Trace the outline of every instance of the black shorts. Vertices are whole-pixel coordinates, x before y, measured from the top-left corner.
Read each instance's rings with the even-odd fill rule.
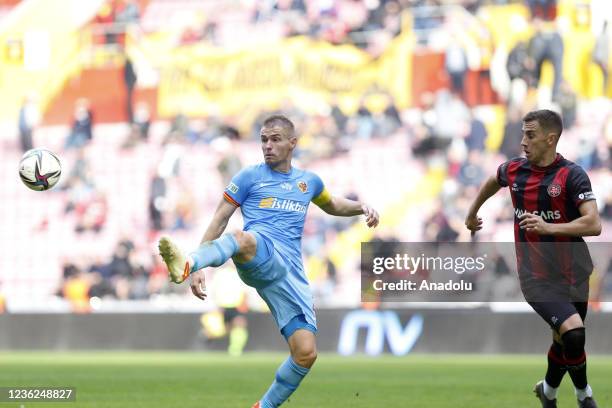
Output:
[[[562,323],[574,314],[578,313],[583,321],[585,320],[588,307],[588,302],[528,302],[533,309],[550,325],[552,329],[558,331]]]
[[[224,308],[223,311],[224,321],[226,324],[231,323],[232,320],[237,317],[245,314],[241,313],[237,308],[230,307],[232,308]]]
[[[532,282],[528,284],[522,284],[523,293],[527,301],[530,305],[554,330],[558,331],[563,322],[567,320],[571,315],[578,313],[583,321],[585,320],[588,308],[589,286],[587,279],[577,286],[557,285],[546,282]]]

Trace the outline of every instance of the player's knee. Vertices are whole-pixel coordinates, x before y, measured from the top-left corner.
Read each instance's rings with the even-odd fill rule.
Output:
[[[317,354],[316,347],[308,347],[297,350],[293,357],[295,362],[300,366],[309,368],[313,365],[317,358]]]
[[[313,352],[301,354],[297,356],[296,357],[296,363],[301,366],[304,367],[310,368],[315,362],[316,361],[317,355],[316,351],[311,351]]]
[[[585,329],[586,328],[582,327],[569,330],[562,335],[564,353],[567,359],[577,359],[583,356],[585,347]]]

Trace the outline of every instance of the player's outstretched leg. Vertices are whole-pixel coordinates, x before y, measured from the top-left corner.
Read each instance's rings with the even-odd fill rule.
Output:
[[[160,253],[169,270],[170,280],[176,283],[181,283],[188,277],[191,272],[210,266],[220,266],[237,253],[239,249],[238,243],[234,234],[224,234],[218,239],[202,244],[197,250],[193,252],[187,257],[169,238],[165,237],[161,238],[158,245]],[[244,234],[241,232],[236,234]]]
[[[585,349],[585,328],[581,327],[566,331],[562,336],[564,347],[564,351],[568,372],[574,384],[578,405],[579,408],[596,408],[597,404],[593,398],[593,392],[587,381],[587,363]]]
[[[266,393],[259,402],[259,407],[256,403],[254,408],[276,408],[286,401],[289,397],[298,387],[303,378],[308,374],[317,357],[315,337],[314,333],[308,330],[301,329],[296,331],[290,336],[288,340],[291,351],[291,355],[281,365],[277,371],[274,381]]]
[[[191,267],[187,260],[187,258],[177,246],[167,237],[162,237],[159,242],[158,245],[159,252],[167,267],[169,272],[170,281],[177,283],[183,282],[189,275]]]

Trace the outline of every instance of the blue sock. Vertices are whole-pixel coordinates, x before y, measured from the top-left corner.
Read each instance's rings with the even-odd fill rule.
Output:
[[[211,266],[217,267],[223,264],[238,251],[239,248],[236,240],[232,234],[223,234],[220,238],[203,244],[195,251],[190,254],[190,255],[194,262],[190,271],[194,272],[200,269]]]
[[[293,360],[290,355],[277,370],[275,380],[261,400],[261,408],[275,408],[279,406],[288,399],[291,394],[297,389],[301,381],[308,373],[309,369],[298,365]]]

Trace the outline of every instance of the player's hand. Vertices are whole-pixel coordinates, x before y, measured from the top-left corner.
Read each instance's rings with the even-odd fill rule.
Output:
[[[366,222],[367,226],[371,228],[377,226],[379,222],[379,215],[376,210],[364,204],[362,206],[363,215],[364,214],[366,218]]]
[[[520,221],[519,223],[519,227],[527,232],[534,233],[541,235],[549,235],[549,223],[545,222],[541,216],[526,212],[519,217]]]
[[[197,297],[202,300],[206,300],[207,295],[206,290],[204,270],[203,269],[193,272],[190,276],[190,286],[193,294]]]
[[[475,214],[468,214],[465,220],[465,224],[466,228],[472,232],[472,235],[477,231],[481,230],[483,222],[481,217],[479,217]]]

